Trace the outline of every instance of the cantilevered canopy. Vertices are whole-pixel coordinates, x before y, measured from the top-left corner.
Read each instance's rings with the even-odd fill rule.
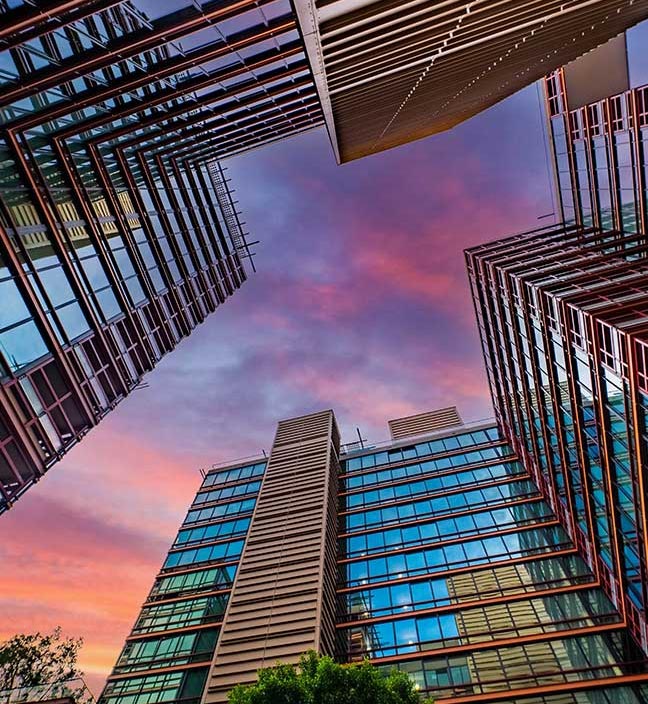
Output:
[[[648,3],[625,0],[473,0],[468,2],[419,0],[294,0],[334,150],[340,162],[349,161],[445,130],[465,120],[648,17]]]

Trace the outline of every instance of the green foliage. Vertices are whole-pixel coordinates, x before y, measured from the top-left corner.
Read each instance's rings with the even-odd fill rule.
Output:
[[[301,657],[298,670],[291,665],[279,664],[275,667],[259,670],[257,684],[247,686],[239,685],[230,692],[228,704],[420,704],[421,700],[412,681],[406,674],[395,669],[387,676],[367,661],[360,664],[342,665],[336,663],[329,657],[321,657],[312,650]]]
[[[79,700],[85,696],[83,692],[70,691],[64,683],[83,676],[76,666],[79,651],[83,643],[82,639],[67,638],[62,636],[61,630],[58,626],[51,634],[45,635],[38,633],[29,635],[19,634],[0,644],[0,691],[19,688],[46,687],[59,696],[65,694]]]

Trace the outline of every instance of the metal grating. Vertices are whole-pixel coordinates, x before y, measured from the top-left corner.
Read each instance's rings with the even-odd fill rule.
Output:
[[[408,437],[420,435],[463,425],[461,418],[455,406],[450,407],[392,420],[388,421],[392,440],[397,440]]]

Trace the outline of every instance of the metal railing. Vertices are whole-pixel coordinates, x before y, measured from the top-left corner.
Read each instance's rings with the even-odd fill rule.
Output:
[[[232,192],[228,186],[229,180],[225,174],[225,169],[218,160],[209,163],[209,171],[219,206],[225,222],[232,245],[242,258],[248,258],[253,269],[256,273],[253,258],[254,254],[250,249],[250,245],[258,242],[248,243],[247,238],[248,233],[243,230],[243,223],[240,218],[240,213],[237,209],[232,196]]]
[[[45,683],[38,685],[14,688],[6,690],[0,690],[0,704],[15,704],[33,702],[42,702],[61,699],[70,699],[77,703],[88,704],[94,704],[95,700],[93,695],[83,679],[81,677],[59,682]]]
[[[208,474],[215,470],[229,468],[235,469],[236,467],[268,461],[268,456],[263,448],[260,454],[259,453],[252,455],[214,463],[208,468],[200,468],[199,470],[203,478]]]
[[[460,434],[474,430],[481,426],[497,425],[497,419],[493,416],[480,419],[465,422],[461,425],[450,426],[434,431],[427,432],[394,440],[390,439],[368,444],[364,439],[361,447],[359,441],[355,441],[350,443],[342,444],[340,450],[340,454],[348,454],[356,452],[362,453],[373,450],[393,447],[396,448],[421,442],[430,439],[443,436]]]
[[[363,453],[377,449],[392,447],[399,447],[441,436],[466,432],[482,427],[498,425],[495,415],[480,419],[467,421],[459,425],[396,440],[385,440],[373,443],[362,440],[358,440],[340,445],[340,454]],[[213,464],[208,468],[203,468],[199,470],[203,478],[213,470],[240,466],[269,460],[266,453],[263,449],[260,454],[227,460]]]

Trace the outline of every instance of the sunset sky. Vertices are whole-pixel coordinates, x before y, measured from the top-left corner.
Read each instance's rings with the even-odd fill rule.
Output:
[[[259,239],[256,274],[146,378],[149,386],[134,393],[1,519],[11,538],[0,545],[0,606],[3,614],[0,637],[61,626],[67,634],[85,638],[81,665],[98,695],[200,481],[199,467],[252,454],[271,445],[276,420],[333,407],[346,440],[353,441],[357,426],[369,441],[387,438],[386,419],[455,403],[465,419],[481,419],[491,414],[461,250],[468,246],[538,225],[537,217],[553,212],[537,89],[533,86],[449,133],[341,167],[336,167],[325,130],[319,130],[251,153],[227,163],[252,239]]]

